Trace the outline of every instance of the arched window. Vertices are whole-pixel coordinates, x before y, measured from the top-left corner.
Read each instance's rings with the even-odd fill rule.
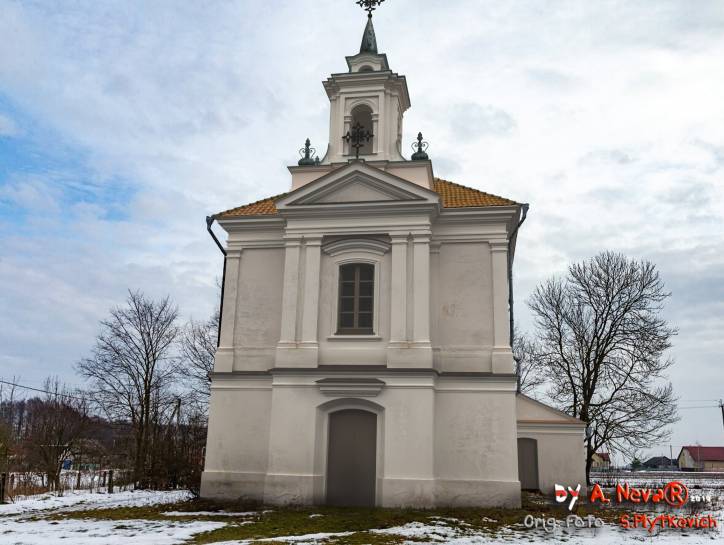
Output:
[[[339,278],[338,329],[336,334],[359,335],[374,335],[373,326],[374,272],[374,264],[353,263],[340,265]]]
[[[372,111],[367,105],[358,105],[352,111],[352,126],[354,126],[358,123],[366,130],[373,134]],[[362,141],[363,145],[360,149],[360,155],[370,155],[373,151],[373,142],[376,135],[375,135],[367,141]],[[353,150],[350,150],[350,154],[353,154]]]

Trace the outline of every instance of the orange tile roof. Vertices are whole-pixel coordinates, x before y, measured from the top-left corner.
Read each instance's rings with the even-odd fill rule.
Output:
[[[515,201],[502,197],[464,186],[444,179],[435,178],[433,183],[434,185],[433,189],[440,195],[443,207],[448,208],[473,207],[508,206],[517,204]]]
[[[227,218],[241,216],[276,215],[277,211],[275,201],[287,195],[287,193],[283,193],[272,197],[268,197],[254,202],[221,212],[214,216],[218,218]]]
[[[519,204],[512,200],[471,188],[443,179],[434,178],[433,189],[440,195],[442,206],[446,208],[480,207],[503,206],[509,206]],[[217,218],[228,218],[242,216],[250,216],[273,215],[277,213],[275,202],[289,193],[281,194],[215,214]]]

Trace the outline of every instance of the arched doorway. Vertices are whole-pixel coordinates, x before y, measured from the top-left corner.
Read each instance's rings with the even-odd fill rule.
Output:
[[[519,479],[522,490],[539,490],[538,465],[537,440],[530,438],[518,438],[517,442],[518,450],[518,465]]]
[[[357,409],[343,409],[329,414],[327,466],[326,493],[326,501],[328,505],[345,506],[375,506],[376,485],[377,415],[371,412]]]

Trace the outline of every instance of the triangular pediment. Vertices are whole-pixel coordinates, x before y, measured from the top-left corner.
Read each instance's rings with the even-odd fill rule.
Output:
[[[290,204],[298,205],[309,204],[325,204],[358,203],[389,201],[423,200],[419,195],[409,190],[400,188],[363,173],[353,172],[334,183],[328,184]]]
[[[360,163],[354,163],[338,169],[294,191],[277,201],[277,207],[280,211],[297,207],[374,204],[383,206],[408,203],[413,204],[439,204],[439,195],[433,191],[373,167]]]

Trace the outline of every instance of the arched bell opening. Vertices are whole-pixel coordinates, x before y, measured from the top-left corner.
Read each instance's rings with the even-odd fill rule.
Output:
[[[366,105],[357,105],[352,111],[352,117],[351,126],[354,127],[359,123],[363,131],[367,131],[373,136],[368,139],[363,139],[360,141],[361,147],[360,145],[359,155],[368,155],[372,154],[374,148],[373,144],[376,137],[373,133],[372,109]],[[349,153],[353,153],[352,149]]]

